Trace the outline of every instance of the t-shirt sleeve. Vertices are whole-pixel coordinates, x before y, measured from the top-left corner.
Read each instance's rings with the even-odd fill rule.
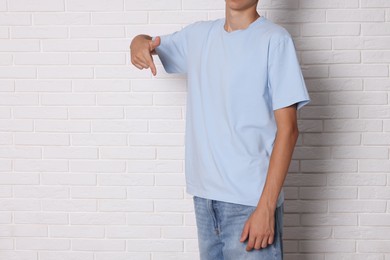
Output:
[[[187,72],[187,65],[188,35],[189,26],[173,33],[160,36],[161,42],[159,46],[155,50],[161,61],[164,68],[167,73],[178,73],[183,74]]]
[[[304,81],[304,80],[296,53],[294,44],[291,36],[288,34],[281,38],[274,48],[270,49],[268,71],[268,86],[270,90],[273,111],[274,110],[289,106],[297,103],[297,109],[299,109],[311,101]]]

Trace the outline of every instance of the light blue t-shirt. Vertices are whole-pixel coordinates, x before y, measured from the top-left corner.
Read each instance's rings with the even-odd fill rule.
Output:
[[[252,206],[257,206],[264,186],[277,129],[273,111],[296,103],[298,110],[310,101],[291,36],[286,29],[261,16],[246,29],[227,32],[224,28],[225,18],[212,21],[201,21],[190,24],[178,32],[161,36],[161,45],[155,49],[167,73],[187,73],[187,99],[185,145],[185,166],[186,190],[188,194],[210,199]],[[283,190],[279,195],[277,206],[281,205],[284,199]]]

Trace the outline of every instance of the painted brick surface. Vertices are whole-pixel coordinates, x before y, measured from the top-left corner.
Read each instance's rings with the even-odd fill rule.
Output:
[[[185,78],[165,73],[159,59],[155,58],[159,74],[154,78],[148,70],[139,71],[130,64],[129,45],[133,36],[142,33],[157,35],[173,32],[194,21],[221,18],[224,14],[224,0],[0,0],[0,260],[27,260],[79,259],[88,260],[198,260],[197,236],[192,198],[185,191],[184,158],[185,105],[187,92]],[[300,135],[285,184],[285,260],[390,260],[390,69],[390,0],[260,0],[259,10],[262,15],[286,28],[292,35],[312,102],[299,112]]]

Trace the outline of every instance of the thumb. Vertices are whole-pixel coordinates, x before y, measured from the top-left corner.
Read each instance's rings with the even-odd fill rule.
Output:
[[[158,36],[152,41],[151,42],[151,49],[152,51],[159,46],[161,42],[161,38]]]

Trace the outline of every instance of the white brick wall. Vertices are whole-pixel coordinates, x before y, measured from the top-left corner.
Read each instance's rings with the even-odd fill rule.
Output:
[[[224,0],[0,0],[0,260],[198,260],[196,227],[191,197],[184,191],[184,138],[186,87],[185,78],[167,74],[156,57],[158,76],[154,78],[149,71],[139,71],[129,63],[129,45],[133,36],[140,33],[156,35],[172,32],[191,22],[223,17]],[[285,233],[285,260],[390,260],[390,94],[389,64],[390,60],[390,0],[260,0],[259,11],[269,19],[286,27],[293,36],[312,102],[298,113],[301,133],[286,182]]]

